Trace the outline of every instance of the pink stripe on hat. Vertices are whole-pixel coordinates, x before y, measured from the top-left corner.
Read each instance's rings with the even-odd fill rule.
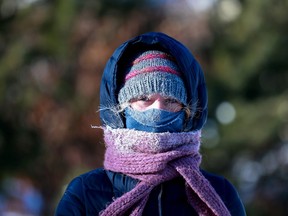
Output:
[[[132,65],[133,63],[133,65],[137,64],[142,61],[145,60],[157,58],[167,59],[171,61],[175,61],[175,59],[171,56],[165,53],[151,53],[149,54],[148,54],[141,56],[133,61]]]
[[[180,76],[180,73],[172,68],[167,66],[150,66],[152,67],[147,67],[143,68],[140,70],[136,70],[132,71],[125,77],[125,81],[126,81],[131,78],[143,73],[159,72],[163,72],[170,73],[175,75]]]

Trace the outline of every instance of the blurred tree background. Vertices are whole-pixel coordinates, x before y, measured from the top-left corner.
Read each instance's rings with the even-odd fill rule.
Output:
[[[248,215],[258,216],[275,215],[283,216],[288,214],[288,71],[288,14],[288,0],[267,1],[261,0],[141,0],[137,1],[127,0],[1,0],[0,5],[0,181],[0,215],[12,211],[25,212],[31,215],[52,215],[55,207],[67,183],[75,176],[102,165],[104,147],[100,130],[92,129],[90,125],[99,125],[99,87],[102,71],[106,62],[114,50],[123,42],[139,34],[149,31],[161,31],[177,39],[189,47],[201,64],[205,72],[209,94],[209,118],[203,132],[203,167],[210,171],[224,175],[235,184],[246,207]]]

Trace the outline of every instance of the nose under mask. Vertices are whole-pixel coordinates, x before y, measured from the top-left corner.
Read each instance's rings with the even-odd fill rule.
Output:
[[[149,132],[153,132],[157,133],[164,132],[179,132],[183,131],[185,119],[185,112],[182,110],[178,112],[171,112],[163,110],[157,109],[151,109],[144,111],[138,111],[129,107],[125,109],[126,124],[126,128]]]

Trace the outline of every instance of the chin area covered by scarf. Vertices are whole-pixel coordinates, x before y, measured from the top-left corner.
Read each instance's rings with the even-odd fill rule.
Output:
[[[200,145],[201,131],[183,132],[164,132],[160,133],[141,131],[130,129],[113,129],[107,126],[104,130],[104,137],[106,148],[104,163],[105,169],[122,173],[137,179],[141,181],[133,189],[115,200],[105,210],[101,211],[101,215],[123,215],[127,211],[132,212],[131,215],[141,215],[152,189],[163,182],[168,181],[178,176],[182,176],[186,182],[186,195],[191,206],[197,211],[199,215],[230,215],[229,211],[217,193],[200,171],[201,156],[199,152]]]

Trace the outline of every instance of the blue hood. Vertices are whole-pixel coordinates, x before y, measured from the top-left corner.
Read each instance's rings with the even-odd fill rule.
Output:
[[[114,108],[118,105],[118,93],[122,85],[125,74],[123,68],[128,62],[127,61],[131,55],[140,50],[155,49],[162,50],[174,56],[183,75],[183,79],[187,90],[187,96],[189,104],[191,107],[191,112],[195,114],[189,120],[185,131],[200,130],[206,122],[207,116],[207,105],[208,103],[206,87],[204,75],[201,67],[189,50],[182,44],[178,41],[162,33],[155,32],[151,32],[136,37],[124,43],[117,48],[106,64],[102,78],[100,89],[100,117],[102,124],[115,128],[125,128],[125,122],[122,115],[116,112]]]

